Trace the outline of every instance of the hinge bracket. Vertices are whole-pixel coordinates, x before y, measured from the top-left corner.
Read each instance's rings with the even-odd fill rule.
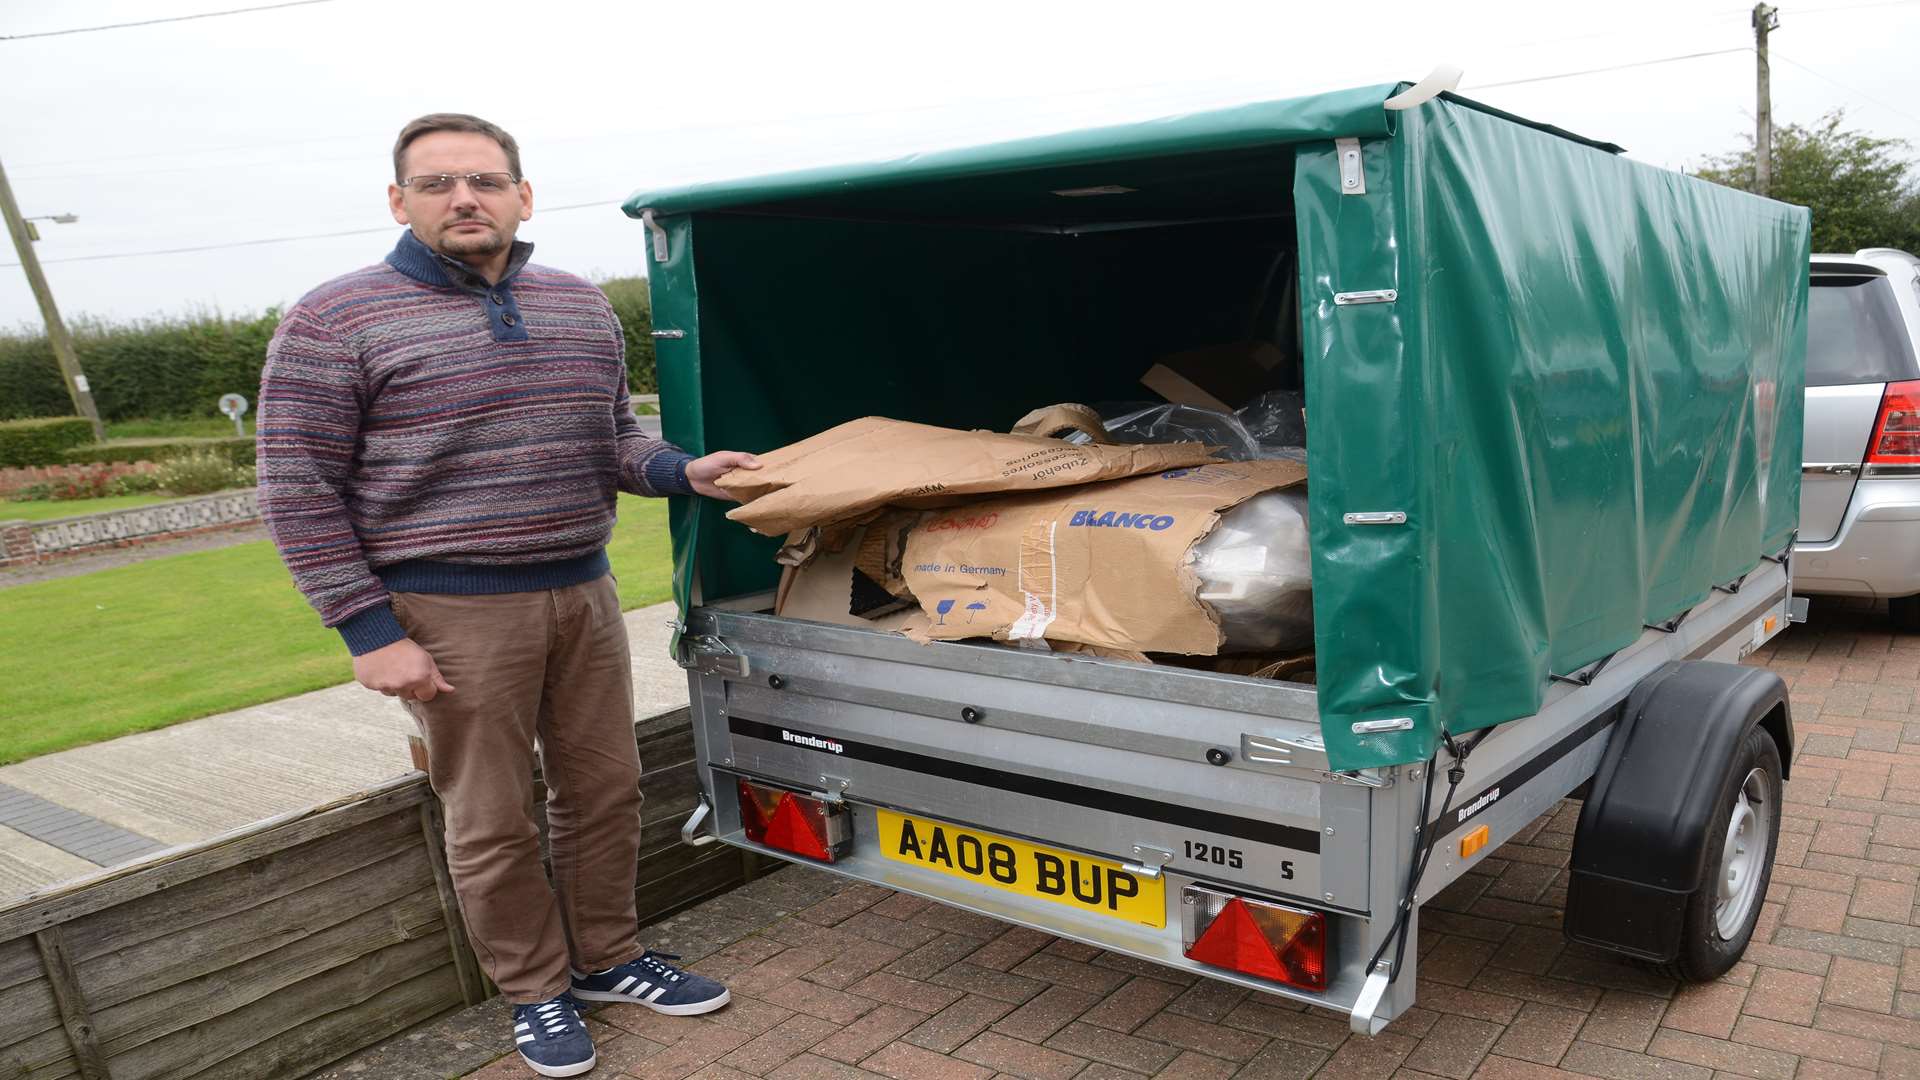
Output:
[[[1123,868],[1131,872],[1150,879],[1159,878],[1163,872],[1164,865],[1173,859],[1173,852],[1146,844],[1134,844],[1132,848],[1136,861],[1122,863]]]

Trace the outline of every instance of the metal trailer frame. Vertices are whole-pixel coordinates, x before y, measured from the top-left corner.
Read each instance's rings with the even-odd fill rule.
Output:
[[[1343,773],[1329,771],[1313,686],[968,643],[917,644],[891,634],[780,618],[754,611],[760,600],[693,608],[683,638],[702,802],[681,831],[687,843],[726,842],[1081,942],[1348,1014],[1353,1030],[1373,1035],[1414,1003],[1417,948],[1390,947],[1418,850],[1433,849],[1404,924],[1405,942],[1417,934],[1419,906],[1595,774],[1630,690],[1662,665],[1679,660],[1739,661],[1785,627],[1793,615],[1790,563],[1784,551],[1667,624],[1648,627],[1634,644],[1579,672],[1557,674],[1540,712],[1478,733],[1457,790],[1436,782],[1425,823],[1419,821],[1427,770],[1451,766],[1447,747],[1428,762]],[[1165,881],[1166,924],[1159,930],[885,859],[876,849],[878,807],[1123,863],[1128,871]],[[1328,986],[1318,994],[1197,963],[1182,953],[1195,914],[1181,899],[1189,884],[1320,911],[1328,916]],[[843,804],[851,810],[853,844],[837,862],[816,864],[745,840],[733,778],[763,781]],[[1239,870],[1185,857],[1191,840],[1243,855]],[[1454,837],[1469,825],[1489,829],[1486,846],[1466,857]],[[1376,949],[1386,958],[1367,975]]]

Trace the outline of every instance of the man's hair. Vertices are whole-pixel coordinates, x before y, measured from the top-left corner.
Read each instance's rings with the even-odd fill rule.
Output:
[[[522,179],[521,164],[517,142],[508,132],[496,125],[473,115],[454,113],[434,113],[422,116],[407,123],[400,132],[393,149],[393,160],[396,183],[404,180],[406,150],[414,141],[428,134],[439,132],[464,132],[481,134],[490,138],[500,145],[507,157],[509,169],[516,180]]]

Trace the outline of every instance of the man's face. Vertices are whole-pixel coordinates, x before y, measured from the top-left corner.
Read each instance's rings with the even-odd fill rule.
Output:
[[[442,254],[468,261],[482,260],[509,249],[519,223],[532,217],[531,186],[524,180],[508,184],[499,192],[474,191],[474,185],[462,179],[454,183],[450,190],[435,195],[416,186],[389,185],[390,208],[396,222],[409,226],[420,240]],[[510,174],[507,155],[500,145],[484,134],[464,132],[433,132],[414,140],[405,151],[404,178],[446,174],[463,177],[473,173]]]

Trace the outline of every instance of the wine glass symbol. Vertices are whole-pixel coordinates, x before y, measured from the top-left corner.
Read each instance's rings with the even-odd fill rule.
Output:
[[[939,617],[938,625],[945,625],[945,617],[954,607],[957,602],[953,599],[941,599],[936,606],[936,612]]]

